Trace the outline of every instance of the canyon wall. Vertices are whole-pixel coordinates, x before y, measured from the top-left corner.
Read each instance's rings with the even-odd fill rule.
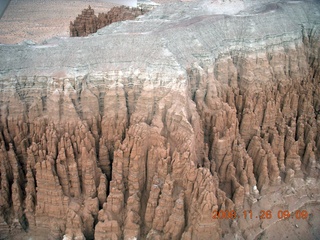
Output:
[[[319,177],[320,165],[320,80],[319,3],[311,2],[254,3],[250,1],[213,4],[209,0],[160,6],[139,20],[113,25],[86,39],[51,39],[44,45],[0,45],[0,76],[1,89],[0,100],[0,235],[2,239],[14,236],[51,239],[227,239],[236,234],[246,239],[253,239],[278,220],[275,216],[271,219],[212,219],[212,212],[219,210],[235,210],[239,214],[248,209],[255,211],[285,209],[294,211],[309,203],[320,203]]]

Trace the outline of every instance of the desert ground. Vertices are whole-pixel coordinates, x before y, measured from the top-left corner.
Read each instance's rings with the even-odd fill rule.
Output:
[[[54,1],[50,0],[12,0],[3,16],[0,20],[0,44],[14,44],[22,42],[25,40],[30,40],[37,43],[40,43],[47,39],[54,37],[69,37],[69,23],[75,19],[77,15],[81,13],[81,11],[89,5],[94,9],[96,14],[102,12],[106,12],[117,4],[106,3],[106,1],[100,0],[74,0],[70,1],[58,0]],[[179,0],[159,0],[154,2],[160,3],[162,4]]]

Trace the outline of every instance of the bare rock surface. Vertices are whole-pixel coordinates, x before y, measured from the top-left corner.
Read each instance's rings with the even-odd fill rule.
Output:
[[[0,236],[24,239],[31,237],[43,239],[228,239],[232,236],[247,239],[272,236],[273,230],[288,224],[276,216],[279,210],[295,211],[306,209],[310,216],[300,226],[305,229],[319,221],[313,209],[318,209],[320,201],[319,175],[320,167],[320,117],[319,26],[320,7],[318,2],[288,1],[233,1],[229,2],[201,0],[164,4],[135,20],[115,23],[101,29],[94,35],[83,38],[55,38],[41,44],[0,45],[0,131]],[[213,219],[213,211],[237,211],[237,219]],[[272,218],[260,218],[261,210],[272,210]],[[252,211],[253,219],[243,218],[243,210]],[[318,227],[307,237],[318,236]]]

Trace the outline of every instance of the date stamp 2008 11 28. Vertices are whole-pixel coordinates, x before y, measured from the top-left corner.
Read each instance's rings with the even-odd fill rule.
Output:
[[[275,217],[278,219],[300,219],[304,220],[308,218],[309,214],[306,210],[299,210],[292,212],[291,212],[287,210],[278,210],[277,212],[273,212],[270,210],[260,210],[259,214],[254,215],[252,211],[253,210],[244,210],[240,213],[239,213],[234,210],[216,210],[212,212],[212,218],[215,219],[236,219],[240,218],[249,219],[271,219]]]

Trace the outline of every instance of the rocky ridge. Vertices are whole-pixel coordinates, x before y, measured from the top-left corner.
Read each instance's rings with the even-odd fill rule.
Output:
[[[244,209],[265,210],[288,209],[293,212],[308,203],[320,203],[319,177],[320,122],[319,53],[319,4],[315,2],[285,1],[272,3],[254,2],[213,3],[209,0],[163,5],[137,20],[114,24],[85,39],[52,39],[45,45],[0,45],[0,74],[1,82],[0,107],[1,178],[0,187],[0,234],[2,238],[26,231],[29,235],[44,239],[217,239],[236,234],[246,239],[253,239],[277,221],[276,217],[269,220],[256,219],[212,220],[212,212],[216,210],[235,210],[240,214]]]
[[[70,22],[70,37],[88,36],[90,34],[97,32],[97,30],[102,28],[115,22],[121,21],[132,20],[141,15],[147,12],[147,9],[141,8],[131,8],[123,6],[114,7],[106,13],[99,13],[98,16],[95,15],[93,10],[89,4],[89,7],[81,12],[83,13],[78,15],[74,22]]]

